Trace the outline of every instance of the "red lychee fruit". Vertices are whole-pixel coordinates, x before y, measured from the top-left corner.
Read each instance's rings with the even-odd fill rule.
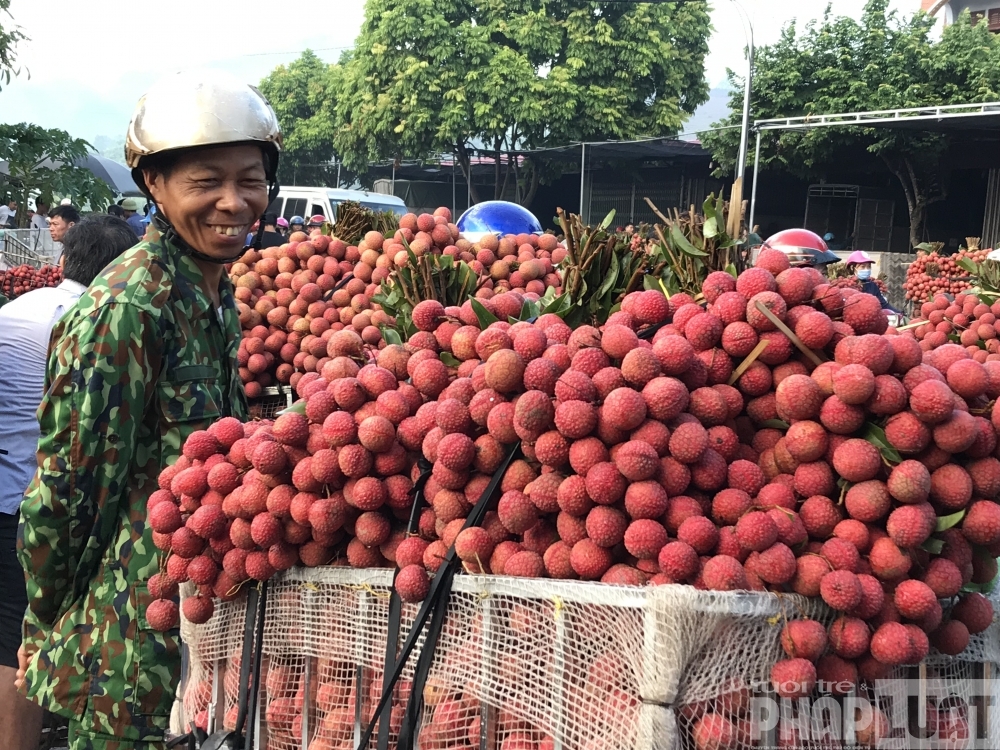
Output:
[[[181,609],[185,618],[193,624],[202,624],[208,621],[211,617],[214,611],[214,607],[213,600],[209,597],[199,595],[185,598],[182,602]],[[147,610],[147,621],[148,619],[148,608]]]
[[[793,658],[778,661],[771,670],[771,682],[776,692],[781,698],[792,699],[807,697],[815,687],[817,678],[815,665],[809,660],[802,658]]]
[[[830,647],[837,656],[847,659],[855,659],[867,652],[869,647],[869,631],[866,623],[857,617],[841,616],[830,625],[828,632]]]
[[[422,564],[410,563],[397,572],[394,582],[394,588],[404,602],[419,602],[426,598],[430,587],[430,583],[427,572]]]
[[[698,571],[699,564],[698,553],[689,544],[679,541],[669,543],[662,547],[658,556],[658,563],[661,571],[669,576],[673,581],[684,582],[694,577]]]
[[[145,615],[147,623],[151,629],[162,632],[168,631],[177,627],[179,619],[179,612],[177,604],[173,601],[169,599],[156,599],[149,604],[146,609]]]
[[[823,576],[820,585],[820,594],[823,599],[831,608],[841,611],[849,611],[853,609],[861,602],[862,593],[861,585],[856,574],[843,570],[835,570]]]
[[[826,649],[827,643],[827,632],[821,622],[809,619],[802,620],[792,620],[786,623],[781,633],[781,644],[784,651],[790,658],[802,658],[813,662],[821,656]]]
[[[726,555],[716,555],[706,561],[702,570],[702,578],[707,589],[719,591],[746,590],[748,586],[747,576],[743,566],[737,559]]]
[[[897,622],[886,622],[879,626],[871,638],[870,647],[871,655],[881,663],[892,666],[910,663],[913,645],[909,632],[905,626]]]
[[[666,545],[668,538],[666,529],[657,521],[649,519],[639,519],[632,522],[625,531],[623,540],[626,550],[635,557],[641,560],[657,559],[662,548]],[[590,516],[588,516],[588,534],[589,532],[589,522]],[[599,509],[595,508],[592,514]]]

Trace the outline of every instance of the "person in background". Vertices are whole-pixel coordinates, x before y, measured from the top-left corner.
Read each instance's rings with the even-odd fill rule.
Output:
[[[305,222],[303,217],[298,215],[292,216],[289,220],[289,234],[299,231],[304,231]]]
[[[54,245],[52,249],[52,262],[58,261],[63,250],[61,243],[67,231],[76,223],[80,221],[80,216],[77,210],[70,205],[60,205],[49,211],[49,229]]]
[[[287,237],[289,230],[289,222],[283,217],[279,217],[277,220],[276,225],[278,233],[282,235],[282,237]]]
[[[132,229],[138,239],[141,239],[145,233],[145,228],[142,221],[142,217],[138,216],[139,207],[139,203],[137,199],[133,198],[127,198],[122,202],[121,207],[124,213],[125,221]]]
[[[48,387],[38,411],[41,432],[36,473],[22,503],[18,555],[27,580],[28,606],[17,681],[22,694],[69,719],[69,750],[163,750],[181,669],[180,633],[174,593],[154,607],[149,582],[166,557],[155,545],[146,510],[160,472],[179,458],[184,440],[226,415],[244,421],[249,413],[236,359],[241,329],[233,287],[224,266],[242,256],[246,232],[278,194],[277,171],[282,138],[275,112],[257,89],[228,74],[201,71],[175,74],[154,85],[141,97],[127,131],[126,160],[136,184],[157,204],[157,212],[144,237],[107,267],[56,326],[46,380]]]
[[[36,211],[30,222],[30,228],[41,231],[42,230],[48,229],[48,222],[47,215],[49,211],[49,206],[47,202],[41,199],[35,201],[36,207]]]
[[[274,214],[266,213],[263,217],[263,227],[261,241],[261,248],[281,246],[285,241],[283,235],[278,232],[276,225],[277,220]]]
[[[14,681],[27,601],[24,573],[16,556],[16,539],[20,503],[37,467],[35,453],[40,433],[36,412],[45,390],[45,375],[52,329],[65,311],[73,305],[102,269],[135,243],[131,230],[122,220],[110,216],[97,215],[78,222],[66,233],[62,261],[64,279],[56,288],[42,288],[25,293],[0,309],[0,423],[4,426],[0,436],[0,585],[4,593],[0,600],[0,703],[4,708],[4,720],[0,722],[0,748],[7,750],[33,750],[38,747],[42,716],[41,708],[16,693]]]
[[[117,218],[124,220],[124,212],[120,205],[112,204],[108,206],[106,213]]]
[[[6,205],[0,205],[0,228],[8,227],[13,228],[16,226],[15,221],[17,205],[17,201],[11,198]]]
[[[327,221],[326,217],[321,214],[316,214],[311,217],[308,226],[309,230],[315,230],[321,228]]]
[[[80,215],[73,206],[60,205],[49,211],[49,228],[54,242],[62,242],[66,233],[72,226],[80,221]]]
[[[892,307],[883,295],[877,282],[872,277],[872,270],[873,262],[870,256],[864,251],[859,250],[852,253],[846,260],[846,269],[854,275],[860,284],[862,292],[875,296],[879,301],[883,310],[887,310],[899,314],[899,311]]]

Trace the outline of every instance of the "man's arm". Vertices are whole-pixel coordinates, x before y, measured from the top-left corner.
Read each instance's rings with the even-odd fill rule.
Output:
[[[108,302],[88,316],[71,315],[55,329],[49,364],[47,390],[38,412],[41,431],[36,474],[21,505],[22,526],[18,554],[27,575],[28,624],[47,631],[75,598],[85,591],[115,531],[133,468],[133,460],[146,406],[154,392],[159,370],[162,345],[155,327],[146,314],[127,303]]]

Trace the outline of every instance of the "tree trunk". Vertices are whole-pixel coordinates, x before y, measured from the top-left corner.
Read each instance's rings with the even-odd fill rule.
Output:
[[[458,143],[456,147],[456,153],[461,171],[467,182],[469,194],[473,203],[479,203],[481,200],[477,189],[471,178],[471,158],[466,148],[464,143]]]
[[[501,146],[501,142],[498,138],[495,143],[494,155],[495,163],[495,175],[494,200],[500,200],[502,197],[502,187],[500,182],[501,168],[500,162]]]
[[[910,236],[910,245],[912,249],[923,242],[923,236],[924,223],[926,218],[927,200],[918,192],[915,202],[909,206]]]
[[[936,178],[940,172],[927,174],[921,179],[918,170],[910,159],[904,156],[892,159],[883,154],[882,159],[901,183],[907,202],[911,249],[922,243],[928,207],[933,203],[947,199],[947,190],[940,185]],[[927,188],[928,183],[936,188],[932,195]]]
[[[525,158],[525,165],[530,167],[531,176],[528,189],[521,198],[520,204],[525,207],[529,207],[533,201],[539,187],[540,175],[540,171],[530,158]]]

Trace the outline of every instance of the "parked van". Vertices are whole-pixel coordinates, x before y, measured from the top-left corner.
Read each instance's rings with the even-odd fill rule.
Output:
[[[282,186],[278,196],[268,208],[268,212],[289,220],[294,216],[301,216],[308,222],[310,216],[321,214],[331,222],[335,220],[337,206],[343,201],[354,201],[369,209],[376,211],[392,211],[400,217],[408,211],[403,200],[395,196],[361,191],[318,187]]]

